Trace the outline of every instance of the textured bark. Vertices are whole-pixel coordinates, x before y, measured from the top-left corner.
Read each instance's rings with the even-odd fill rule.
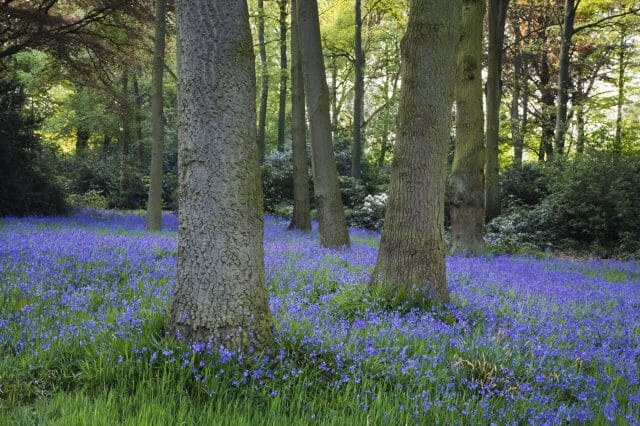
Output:
[[[564,150],[565,139],[565,135],[567,127],[567,115],[569,95],[570,75],[570,58],[572,39],[574,32],[574,24],[576,12],[575,0],[564,0],[564,8],[559,65],[556,110],[554,145],[554,150],[557,154],[562,155]]]
[[[487,222],[496,217],[500,214],[499,171],[499,115],[501,96],[501,74],[504,33],[508,0],[488,0],[489,44],[486,91],[486,145],[485,168],[485,214]]]
[[[268,96],[269,76],[265,40],[265,16],[263,0],[258,0],[258,37],[261,77],[261,89],[260,104],[258,116],[258,122],[257,139],[259,150],[259,158],[261,164],[264,160],[266,146],[265,143],[266,117]]]
[[[292,110],[292,145],[293,167],[293,215],[288,229],[297,229],[305,231],[311,231],[309,182],[306,145],[306,126],[304,84],[302,70],[297,13],[297,0],[292,0],[291,5],[291,88]]]
[[[162,209],[162,198],[164,129],[163,106],[163,82],[166,28],[166,0],[156,0],[154,48],[152,83],[152,136],[150,178],[147,212],[147,221],[146,225],[148,230],[157,231],[162,229],[161,213]]]
[[[484,248],[483,232],[484,218],[484,120],[482,82],[482,55],[483,21],[485,9],[484,0],[463,0],[463,8],[459,50],[457,62],[455,97],[456,103],[456,136],[455,149],[449,188],[450,213],[452,236],[452,253],[480,254]]]
[[[278,126],[278,131],[277,148],[279,152],[284,152],[285,141],[286,109],[287,85],[288,74],[287,55],[287,0],[279,0],[280,14],[280,76],[279,99]]]
[[[405,301],[418,306],[448,299],[445,271],[444,222],[444,211],[448,142],[451,125],[451,108],[453,103],[456,59],[462,3],[456,0],[411,0],[408,27],[401,43],[402,64],[401,69],[401,87],[397,125],[397,137],[392,165],[388,207],[377,260],[371,283],[371,292],[396,301]]]
[[[175,293],[171,313],[170,333],[192,341],[212,340],[215,347],[219,344],[234,348],[263,347],[272,343],[272,319],[268,308],[265,284],[263,253],[263,214],[256,138],[255,63],[246,2],[231,0],[179,0],[176,5],[178,52],[179,176],[179,204],[178,269]]]
[[[354,88],[353,139],[351,152],[352,158],[351,177],[358,180],[361,180],[361,166],[363,147],[363,127],[364,95],[364,76],[365,56],[362,45],[362,13],[361,0],[355,0],[355,14],[354,57],[355,57],[354,66],[355,75]]]
[[[339,186],[331,133],[331,125],[329,113],[330,103],[321,44],[317,0],[306,0],[300,2],[298,11],[301,51],[307,107],[309,112],[315,204],[317,209],[321,244],[325,247],[338,247],[350,244]]]

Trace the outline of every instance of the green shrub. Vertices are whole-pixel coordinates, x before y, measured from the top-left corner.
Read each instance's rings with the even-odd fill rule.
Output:
[[[549,194],[549,186],[545,166],[538,163],[525,163],[520,166],[512,165],[504,169],[500,176],[501,196],[501,200],[502,208],[507,210],[512,207],[523,206],[521,205],[532,206],[538,204]]]

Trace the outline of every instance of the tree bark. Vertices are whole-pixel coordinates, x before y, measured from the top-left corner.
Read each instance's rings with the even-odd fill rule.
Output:
[[[297,0],[291,0],[291,87],[292,109],[292,145],[293,167],[293,214],[289,229],[298,229],[304,231],[311,231],[309,182],[306,145],[306,126],[304,84],[302,69],[297,12]]]
[[[556,114],[554,138],[554,150],[558,155],[562,155],[564,150],[565,135],[567,127],[567,115],[569,95],[570,75],[570,58],[572,39],[574,32],[574,24],[576,12],[575,0],[564,0],[564,7],[560,54],[559,63],[558,82],[556,106]]]
[[[285,141],[286,109],[287,83],[288,72],[287,57],[287,0],[279,0],[280,14],[280,77],[279,100],[278,127],[277,151],[284,152]]]
[[[264,0],[258,0],[258,36],[259,52],[261,67],[261,89],[260,104],[258,118],[258,124],[257,139],[259,150],[259,160],[261,165],[264,161],[266,146],[265,138],[266,122],[266,116],[268,96],[269,76],[265,40],[265,23]]]
[[[484,250],[483,232],[484,218],[484,120],[482,82],[482,56],[483,22],[485,7],[485,0],[463,0],[463,7],[461,32],[457,63],[455,96],[456,102],[456,136],[455,149],[449,188],[450,213],[452,236],[451,252],[455,253],[478,254]]]
[[[154,46],[152,84],[152,136],[150,178],[146,224],[148,231],[160,231],[162,227],[161,215],[162,211],[163,167],[164,128],[163,105],[163,86],[166,26],[166,0],[156,0]]]
[[[519,17],[514,13],[512,21],[512,26],[514,34],[514,38],[513,89],[510,112],[510,119],[514,157],[514,164],[519,167],[522,163],[524,139],[522,132],[522,118],[520,114],[520,109],[521,95],[524,99],[523,83],[527,84],[525,79],[523,70],[524,66],[524,62],[522,45],[522,38],[519,23]]]
[[[397,137],[392,165],[388,207],[377,260],[370,286],[372,292],[396,303],[408,303],[415,306],[425,306],[435,302],[449,300],[445,274],[444,211],[448,143],[452,119],[451,110],[454,94],[455,73],[462,3],[456,0],[411,0],[408,25],[402,41],[401,89],[397,125]]]
[[[502,91],[501,86],[501,74],[504,33],[508,0],[488,0],[489,43],[487,79],[486,88],[486,145],[485,168],[485,216],[487,222],[498,216],[500,212],[499,171],[499,114]]]
[[[246,2],[233,0],[178,0],[176,5],[178,57],[179,171],[179,196],[180,208],[178,246],[178,270],[169,333],[193,341],[211,340],[216,348],[220,344],[234,348],[262,348],[272,343],[272,319],[267,302],[263,255],[263,211],[256,137],[255,68],[253,48]]]
[[[355,74],[354,89],[353,137],[351,153],[352,157],[351,177],[358,180],[361,180],[361,166],[363,146],[363,130],[364,92],[364,76],[365,56],[362,45],[362,13],[361,0],[355,0],[355,17],[354,54],[355,58],[354,65]]]
[[[314,194],[318,215],[321,246],[327,247],[338,247],[350,244],[338,180],[337,170],[333,148],[330,117],[329,113],[330,103],[321,44],[317,0],[300,1],[298,13],[300,36],[300,47],[303,68],[305,92],[310,121],[310,129],[312,152],[312,165],[314,181]]]

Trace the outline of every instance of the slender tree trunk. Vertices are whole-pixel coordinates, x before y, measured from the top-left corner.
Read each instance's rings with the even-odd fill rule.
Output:
[[[539,156],[539,160],[543,161],[546,156],[547,161],[551,160],[553,156],[553,148],[555,108],[555,95],[554,90],[551,86],[551,78],[549,60],[545,51],[541,60],[540,85],[542,105],[541,133]]]
[[[329,114],[330,103],[321,44],[317,0],[303,0],[298,6],[300,38],[300,47],[303,69],[306,100],[310,119],[310,132],[311,136],[315,202],[318,213],[319,227],[321,244],[325,247],[338,247],[350,244],[339,186],[331,133],[331,124]]]
[[[263,256],[263,215],[258,150],[256,141],[255,62],[246,1],[218,0],[213,8],[209,0],[178,0],[176,5],[178,57],[179,169],[179,199],[180,205],[177,279],[171,314],[170,333],[192,341],[212,341],[214,346],[223,345],[234,348],[263,347],[272,343],[272,320],[267,301]]]
[[[402,41],[401,89],[397,125],[397,135],[392,166],[388,205],[378,256],[371,283],[371,291],[395,303],[408,303],[415,306],[427,306],[434,300],[443,301],[448,299],[445,269],[444,224],[444,208],[448,143],[451,126],[455,79],[450,78],[455,74],[461,12],[461,3],[456,0],[411,0],[408,25]]]
[[[518,16],[514,14],[512,21],[512,25],[514,33],[514,62],[513,66],[514,70],[513,90],[510,113],[512,138],[514,153],[514,164],[519,167],[522,163],[523,151],[523,135],[521,134],[522,126],[522,118],[520,114],[520,103],[522,94],[523,76],[523,65],[522,40]]]
[[[496,217],[500,214],[499,171],[499,114],[502,91],[501,86],[501,78],[502,56],[506,15],[509,0],[488,0],[489,44],[486,92],[486,145],[485,168],[485,214],[487,222]]]
[[[129,71],[125,69],[122,75],[122,94],[123,102],[122,119],[121,148],[120,181],[119,208],[125,208],[129,207],[130,165],[129,153],[131,142],[131,106],[129,90]]]
[[[337,59],[335,55],[332,55],[330,64],[331,80],[331,124],[332,130],[334,137],[338,128],[338,121],[339,113],[337,89],[338,70]]]
[[[140,170],[142,169],[144,161],[143,129],[142,128],[142,97],[141,97],[137,73],[133,73],[133,89],[135,113],[134,114],[136,133],[136,155],[137,165]]]
[[[89,131],[82,126],[78,126],[76,130],[76,135],[75,154],[77,158],[81,158],[85,157],[88,146],[88,143],[91,135]]]
[[[570,57],[576,10],[575,4],[575,0],[564,0],[564,13],[561,42],[558,79],[558,84],[556,106],[556,112],[554,146],[554,150],[558,155],[562,155],[564,150],[565,135],[567,127],[567,115],[569,95],[570,75]]]
[[[625,91],[625,82],[624,78],[625,72],[625,66],[626,36],[624,26],[620,32],[620,43],[618,53],[618,77],[617,88],[618,90],[617,101],[616,124],[614,142],[613,149],[614,147],[614,152],[619,153],[622,151],[622,132],[623,110]]]
[[[363,130],[362,125],[363,121],[364,99],[364,75],[365,57],[362,45],[362,13],[361,0],[355,0],[355,41],[354,48],[355,60],[354,65],[355,73],[354,92],[353,137],[351,153],[352,157],[351,175],[353,179],[361,180],[361,166],[363,146]]]
[[[287,87],[287,75],[288,71],[287,58],[287,0],[279,0],[280,14],[280,78],[279,101],[278,130],[277,148],[279,152],[284,152],[285,126]]]
[[[158,231],[162,229],[162,222],[161,218],[162,208],[163,173],[164,120],[163,113],[163,82],[166,29],[166,0],[156,0],[154,48],[152,83],[152,136],[150,178],[147,211],[147,229],[151,231]]]
[[[456,101],[456,136],[455,149],[449,188],[450,213],[452,236],[452,253],[480,254],[484,248],[483,232],[484,218],[484,121],[482,79],[482,47],[485,4],[484,0],[463,0],[462,24],[457,64],[455,97]]]
[[[304,85],[299,38],[299,33],[297,13],[297,0],[292,0],[291,8],[291,81],[292,115],[292,145],[293,167],[293,217],[288,229],[311,230],[310,207],[309,180],[307,161],[306,140],[306,127],[305,106]]]
[[[268,96],[269,76],[265,40],[265,16],[263,0],[258,0],[258,36],[261,76],[261,91],[259,112],[258,119],[258,130],[257,135],[259,151],[259,157],[260,163],[263,163],[265,154],[266,147],[265,143],[266,117]]]
[[[584,104],[579,102],[576,106],[576,122],[577,132],[576,151],[578,155],[583,154],[584,150],[585,140],[585,132],[584,127],[585,123],[584,114]]]

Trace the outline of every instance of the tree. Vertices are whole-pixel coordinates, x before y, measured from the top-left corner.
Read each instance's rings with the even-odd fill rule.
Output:
[[[460,26],[461,4],[454,0],[411,0],[408,26],[401,45],[402,62],[401,73],[402,82],[397,123],[397,138],[392,165],[388,207],[377,260],[371,283],[371,291],[392,300],[401,301],[408,299],[411,303],[418,306],[448,299],[445,271],[444,224],[444,207],[448,142],[451,125],[451,109],[454,96],[454,79],[449,77],[455,73]]]
[[[149,192],[147,210],[147,230],[158,231],[162,229],[162,197],[164,128],[163,105],[163,85],[166,24],[166,0],[156,0],[156,24],[155,28],[152,85],[152,138],[150,175]]]
[[[292,135],[293,177],[293,214],[289,229],[296,229],[307,231],[311,230],[309,186],[306,145],[306,126],[305,105],[304,86],[298,28],[297,5],[298,0],[291,0],[291,71]]]
[[[176,5],[178,54],[179,168],[179,192],[180,210],[178,244],[178,267],[176,287],[171,313],[170,333],[193,341],[212,340],[215,345],[222,344],[232,347],[266,347],[272,340],[272,320],[267,301],[263,254],[263,216],[256,134],[255,73],[253,48],[246,2],[231,0],[179,0]]]
[[[449,187],[450,214],[452,234],[452,253],[476,254],[483,252],[484,198],[484,121],[482,83],[482,41],[483,21],[485,9],[484,0],[463,0],[463,6],[460,42],[457,63],[455,96],[456,104],[456,133],[455,150]]]
[[[330,104],[320,34],[317,0],[306,0],[299,3],[298,13],[300,37],[300,46],[307,107],[309,112],[312,153],[312,164],[314,183],[314,196],[318,215],[321,244],[325,247],[338,247],[350,244],[341,196],[338,183],[338,178],[331,132],[331,125],[329,113]]]
[[[355,72],[354,91],[353,135],[352,150],[352,160],[351,177],[358,180],[361,180],[362,142],[363,137],[362,133],[363,127],[364,97],[364,76],[365,56],[362,44],[362,13],[361,0],[355,0],[355,25],[354,48],[354,68]]]
[[[278,131],[277,148],[279,152],[284,152],[285,126],[287,87],[288,68],[287,63],[287,0],[279,0],[280,18],[279,17],[280,31],[280,77],[279,98],[278,121]]]
[[[485,210],[486,220],[489,221],[500,214],[499,173],[498,149],[499,139],[499,115],[501,96],[501,78],[502,56],[506,15],[509,0],[488,0],[489,44],[486,91],[486,145],[485,168]]]
[[[266,118],[267,109],[269,77],[265,38],[265,21],[264,0],[258,0],[258,43],[260,59],[261,87],[260,104],[258,118],[259,121],[258,126],[257,140],[259,148],[259,155],[260,163],[264,162],[265,151],[266,147],[265,142]]]

